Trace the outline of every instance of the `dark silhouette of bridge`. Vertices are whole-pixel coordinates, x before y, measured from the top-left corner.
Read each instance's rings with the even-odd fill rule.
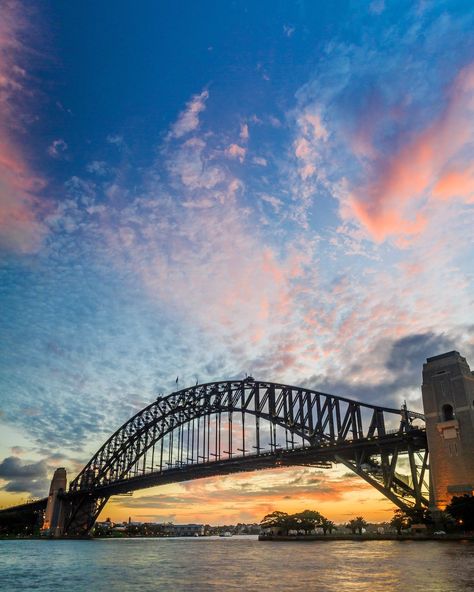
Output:
[[[241,381],[225,381],[193,386],[157,399],[126,422],[108,439],[71,483],[68,490],[58,492],[57,499],[60,506],[60,531],[63,536],[84,536],[89,532],[103,507],[111,496],[158,485],[238,472],[299,465],[328,468],[335,463],[340,463],[364,479],[404,511],[428,508],[428,449],[423,415],[405,409],[394,409],[360,402],[304,388],[254,380],[250,377]],[[35,511],[46,508],[48,498],[35,502]],[[2,512],[23,511],[20,506]]]

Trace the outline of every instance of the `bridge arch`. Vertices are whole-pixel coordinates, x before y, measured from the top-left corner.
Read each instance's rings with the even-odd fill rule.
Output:
[[[401,508],[428,506],[426,491],[427,450],[424,430],[413,425],[413,419],[423,419],[423,415],[409,411],[378,406],[300,387],[247,379],[242,381],[222,381],[193,386],[159,398],[124,423],[100,448],[70,485],[71,510],[68,527],[70,532],[85,530],[85,516],[89,528],[110,495],[162,483],[192,479],[209,475],[281,465],[297,465],[328,466],[335,462],[342,463],[365,479]],[[409,457],[409,475],[405,479],[399,472],[399,462],[404,455]]]
[[[238,413],[249,415],[255,419],[256,446],[257,454],[266,447],[258,440],[259,420],[265,420],[311,445],[352,441],[385,436],[387,431],[387,415],[398,423],[397,430],[403,430],[417,414],[407,412],[404,417],[401,410],[372,405],[312,390],[275,383],[247,380],[214,382],[187,388],[158,399],[137,413],[120,427],[94,455],[70,486],[71,491],[101,487],[115,481],[128,478],[133,467],[161,440],[184,425],[196,420],[214,415],[227,415],[227,420],[232,422],[232,416]],[[237,456],[237,448],[225,452],[229,457]],[[272,440],[269,445],[271,451],[278,446]],[[209,454],[197,455],[208,459]],[[200,461],[191,457],[191,463]],[[239,451],[245,456],[245,448]],[[219,451],[215,450],[214,455],[219,455]],[[159,470],[164,470],[162,462]]]

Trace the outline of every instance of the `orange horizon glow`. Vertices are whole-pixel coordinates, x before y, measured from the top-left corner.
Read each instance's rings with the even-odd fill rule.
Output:
[[[285,468],[243,473],[220,477],[214,477],[155,487],[135,492],[133,497],[114,496],[108,501],[98,518],[98,522],[108,518],[117,523],[129,520],[143,522],[201,523],[210,525],[260,522],[266,514],[276,510],[293,513],[309,509],[316,510],[337,523],[345,523],[355,516],[362,515],[368,522],[382,522],[390,520],[396,507],[363,479],[341,468],[323,469],[304,467],[295,467],[291,470]],[[26,502],[24,495],[1,492],[0,497],[0,507],[6,507]]]
[[[266,514],[276,510],[293,513],[309,509],[317,510],[336,523],[344,523],[357,515],[362,515],[370,522],[382,522],[390,519],[396,507],[375,489],[356,475],[340,469],[323,470],[305,467],[296,467],[292,470],[275,469],[214,478],[209,478],[152,488],[138,492],[131,498],[112,497],[97,520],[109,518],[116,522],[123,522],[130,518],[134,521],[145,522],[201,523],[213,525],[260,522]]]

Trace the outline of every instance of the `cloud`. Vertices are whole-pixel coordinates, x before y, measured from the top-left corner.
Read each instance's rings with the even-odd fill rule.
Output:
[[[185,110],[181,112],[176,122],[171,126],[170,136],[174,138],[179,138],[196,130],[199,126],[199,114],[205,110],[205,104],[209,96],[209,92],[206,89],[199,94],[194,95],[191,100],[187,104]]]
[[[32,496],[43,496],[47,494],[48,482],[47,476],[48,470],[45,461],[32,462],[24,461],[15,456],[11,456],[3,459],[0,463],[0,479],[7,482],[0,488],[4,491],[12,493],[28,493]]]
[[[246,123],[241,125],[240,135],[240,139],[245,142],[249,139],[249,129],[247,124]]]
[[[105,231],[109,252],[114,253],[117,270],[129,269],[145,287],[148,295],[160,306],[165,306],[169,312],[190,320],[201,328],[212,330],[221,335],[242,335],[247,327],[253,340],[267,334],[268,319],[285,317],[291,305],[292,293],[298,283],[302,265],[308,261],[309,245],[290,244],[284,252],[274,248],[255,229],[249,210],[242,206],[243,181],[230,172],[220,150],[216,149],[221,140],[213,135],[204,134],[162,146],[159,162],[148,172],[151,183],[138,199],[132,199],[122,206],[108,209],[110,228]],[[167,183],[155,183],[162,166],[168,171]],[[283,204],[276,198],[268,196],[265,201],[277,210]]]
[[[106,176],[110,171],[109,167],[105,161],[94,160],[87,164],[86,167],[87,172],[95,174],[99,176]]]
[[[314,176],[321,167],[320,175],[324,174],[321,164],[324,145],[328,139],[329,133],[324,124],[318,107],[313,106],[298,113],[296,117],[296,123],[297,135],[293,143],[294,154],[298,164],[296,174],[299,178],[293,191],[297,196],[299,204],[294,210],[293,216],[303,227],[307,227],[307,211],[311,207],[314,190]]]
[[[48,148],[48,154],[52,157],[56,159],[64,158],[66,152],[68,148],[67,143],[62,139],[54,140]]]
[[[244,161],[246,153],[246,149],[245,148],[234,143],[235,144],[232,144],[226,148],[225,153],[229,158],[238,160],[242,163]]]
[[[385,9],[385,4],[384,0],[372,0],[372,1],[369,6],[369,10],[372,14],[379,15],[383,13]]]
[[[453,195],[468,202],[472,200],[472,186],[469,181],[472,172],[468,154],[474,139],[474,63],[460,70],[449,90],[445,106],[437,117],[412,137],[400,137],[401,145],[394,154],[375,158],[372,177],[368,183],[359,188],[354,188],[348,201],[343,207],[342,214],[344,218],[355,217],[369,232],[375,240],[381,241],[392,235],[404,235],[418,234],[425,228],[427,221],[422,209],[424,199],[429,199],[433,194],[447,198]],[[455,172],[451,170],[456,161],[460,168],[464,163],[466,168]]]
[[[275,128],[279,128],[282,127],[282,122],[277,117],[273,115],[269,115],[268,117],[268,121],[271,126]]]
[[[419,395],[415,370],[396,389],[392,370],[385,362],[394,342],[415,335],[439,334],[442,325],[447,345],[461,333],[457,311],[467,308],[470,299],[459,270],[451,264],[454,251],[437,238],[388,255],[376,245],[368,247],[354,230],[295,229],[284,222],[289,203],[285,188],[274,184],[276,193],[255,191],[244,167],[239,167],[239,177],[230,169],[221,148],[226,134],[204,128],[202,133],[157,145],[158,158],[149,168],[133,175],[134,191],[130,191],[128,153],[121,170],[111,169],[115,177],[103,184],[73,176],[66,182],[66,197],[51,226],[57,231],[49,249],[56,263],[41,260],[31,288],[18,280],[16,299],[28,313],[9,327],[6,336],[24,335],[23,347],[15,354],[23,360],[20,380],[8,372],[8,421],[24,426],[32,424],[27,415],[55,406],[54,422],[40,412],[30,436],[63,447],[93,446],[87,436],[93,432],[95,444],[152,398],[154,389],[172,390],[177,373],[184,384],[194,384],[196,374],[203,380],[253,373],[264,379],[305,384],[370,401],[382,399],[395,406],[404,398],[414,401]],[[322,156],[335,135],[321,109],[305,107],[295,119],[295,131],[310,143],[310,152]],[[278,220],[267,229],[260,223],[262,211]],[[350,367],[350,380],[337,379],[347,373],[347,360],[359,360]],[[455,287],[456,308],[448,291],[439,288],[446,285]],[[436,345],[427,338],[425,352]],[[55,392],[62,392],[61,404],[56,403]],[[7,351],[4,358],[12,363],[12,353]],[[429,303],[432,293],[437,293],[436,303]],[[55,339],[46,339],[54,327]],[[33,394],[37,404],[28,402]]]
[[[293,152],[295,159],[293,168],[286,171],[294,199],[294,218],[304,226],[319,197],[330,195],[338,204],[338,214],[345,224],[361,230],[364,237],[378,243],[389,241],[402,247],[423,234],[432,232],[432,223],[438,209],[448,209],[455,200],[459,206],[472,203],[470,149],[474,138],[473,95],[474,65],[469,61],[470,50],[465,52],[460,48],[473,45],[467,34],[473,19],[431,12],[421,14],[415,8],[402,15],[404,26],[385,29],[369,23],[372,33],[352,45],[335,43],[330,47],[311,79],[296,92],[297,107],[287,115],[294,128]],[[307,116],[315,118],[316,125],[311,125]],[[428,67],[431,63],[440,64],[435,70]],[[383,8],[379,2],[371,8]]]
[[[19,446],[12,446],[11,449],[12,454],[16,456],[20,456],[26,452],[26,451],[23,447]]]
[[[283,201],[273,196],[266,194],[261,194],[260,197],[261,200],[271,205],[276,212],[278,213],[284,204]]]
[[[431,333],[407,335],[393,342],[386,363],[388,369],[398,376],[405,385],[414,384],[427,357],[429,357],[455,349],[455,343],[447,335]]]
[[[183,203],[184,209],[175,210],[168,208],[166,216],[160,201],[150,201],[140,204],[140,216],[133,204],[121,213],[121,225],[109,238],[113,249],[119,258],[116,263],[125,265],[139,275],[149,294],[172,309],[192,318],[193,322],[220,332],[242,332],[246,326],[254,333],[258,333],[258,326],[267,326],[269,315],[283,315],[290,305],[288,301],[292,282],[298,281],[298,265],[306,256],[295,250],[282,261],[270,247],[262,246],[251,231],[245,216],[235,202],[235,191],[238,187],[230,177],[216,187],[203,205],[203,196],[197,196]],[[132,216],[141,220],[139,227],[129,225]]]
[[[463,167],[457,167],[450,165],[439,176],[433,190],[433,197],[441,200],[460,199],[468,203],[474,203],[474,166],[470,165]]]
[[[226,174],[222,167],[217,166],[211,161],[206,152],[207,145],[201,138],[191,138],[183,143],[173,154],[173,158],[167,158],[166,165],[174,180],[182,185],[187,192],[193,192],[190,198],[194,201],[201,196],[199,191],[211,191],[222,184],[226,183]]]
[[[47,249],[37,257],[28,272],[13,269],[2,292],[8,314],[2,317],[1,365],[4,419],[38,443],[47,441],[53,452],[78,448],[75,458],[88,456],[124,421],[161,392],[173,391],[178,373],[181,385],[253,374],[258,378],[311,386],[347,396],[397,407],[405,397],[411,407],[420,409],[420,374],[423,357],[449,348],[472,352],[473,338],[466,315],[473,305],[469,271],[472,212],[466,197],[472,171],[463,149],[440,148],[442,163],[425,189],[408,200],[384,199],[379,206],[364,189],[383,183],[395,162],[416,162],[418,139],[451,118],[451,104],[469,106],[465,86],[452,82],[460,64],[427,68],[426,64],[441,64],[428,50],[442,39],[447,59],[454,54],[455,26],[438,23],[438,39],[424,22],[410,34],[427,41],[423,60],[408,39],[408,27],[393,27],[375,42],[369,34],[347,46],[330,44],[316,74],[296,95],[293,111],[276,119],[259,112],[252,141],[262,140],[268,161],[248,153],[238,167],[224,153],[232,133],[201,117],[208,95],[197,94],[179,116],[167,137],[155,146],[148,167],[129,150],[120,152],[120,164],[99,159],[85,170],[99,177],[70,173],[59,208],[47,217],[51,231]],[[371,229],[378,216],[393,211],[411,223],[419,205],[427,225],[403,244],[406,231],[376,235]],[[292,494],[282,482],[271,491],[261,485],[251,498],[259,511]],[[313,482],[293,498],[303,505],[313,484],[323,500],[346,493],[325,483]],[[226,510],[225,495],[217,494],[223,515],[249,512],[243,494],[236,497],[236,510]],[[245,151],[246,145],[240,137],[236,146]],[[104,162],[109,176],[100,178]]]
[[[37,194],[45,185],[44,180],[38,177],[27,162],[20,139],[23,135],[22,123],[23,113],[19,105],[27,94],[28,74],[24,68],[25,56],[27,50],[23,40],[28,37],[29,25],[26,19],[21,5],[13,1],[7,1],[2,10],[2,18],[0,26],[0,249],[22,254],[34,253],[38,251],[47,233],[47,228],[41,220],[45,213],[46,202],[39,199]]]
[[[351,496],[358,492],[370,492],[372,487],[360,479],[349,479],[342,477],[335,471],[321,471],[316,469],[293,467],[290,472],[286,469],[274,469],[261,472],[235,474],[217,479],[200,479],[157,489],[154,495],[147,494],[125,501],[116,499],[113,506],[142,516],[141,511],[155,510],[157,516],[173,514],[181,520],[188,516],[207,522],[227,519],[231,522],[246,516],[246,520],[258,521],[267,513],[275,509],[293,512],[303,509],[305,505],[316,505],[322,509],[327,504],[331,504],[334,512],[334,503],[350,503]]]
[[[108,143],[114,145],[118,147],[120,147],[124,146],[124,139],[122,135],[118,134],[109,134],[106,139]]]
[[[396,340],[386,339],[382,342],[375,344],[372,362],[372,374],[363,361],[356,360],[346,366],[346,379],[336,377],[317,375],[308,379],[308,384],[320,390],[366,402],[394,408],[398,408],[405,398],[408,402],[408,406],[422,412],[419,390],[423,365],[427,358],[456,348],[456,340],[445,335],[431,332],[420,334],[408,334]]]

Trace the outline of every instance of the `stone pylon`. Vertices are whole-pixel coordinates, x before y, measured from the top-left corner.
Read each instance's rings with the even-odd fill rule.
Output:
[[[443,510],[453,497],[474,493],[474,376],[465,359],[456,350],[429,358],[423,367],[423,379],[422,392],[429,452],[430,478],[430,497],[432,511]]]
[[[42,534],[46,536],[59,537],[63,536],[65,517],[65,504],[59,495],[66,491],[67,479],[66,468],[56,469],[51,483],[42,530]]]

